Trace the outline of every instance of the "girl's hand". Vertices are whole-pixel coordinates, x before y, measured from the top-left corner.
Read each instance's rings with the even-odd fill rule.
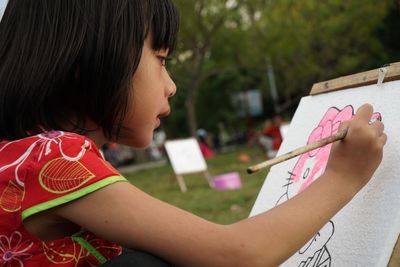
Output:
[[[370,122],[373,111],[373,107],[369,104],[363,104],[357,111],[353,119],[342,123],[340,129],[347,127],[348,132],[344,140],[333,144],[329,160],[327,165],[326,172],[332,172],[336,178],[342,181],[345,189],[349,189],[351,194],[356,194],[370,179],[381,162],[383,153],[383,147],[386,143],[387,137],[384,132],[384,124],[380,121],[376,121],[371,124]]]

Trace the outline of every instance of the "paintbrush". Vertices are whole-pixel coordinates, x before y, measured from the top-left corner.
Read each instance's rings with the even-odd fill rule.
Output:
[[[277,164],[285,161],[295,157],[326,145],[345,138],[346,135],[349,128],[345,128],[337,133],[308,145],[298,148],[292,151],[277,157],[263,162],[247,168],[247,173],[251,174],[260,170],[264,168],[270,167]]]

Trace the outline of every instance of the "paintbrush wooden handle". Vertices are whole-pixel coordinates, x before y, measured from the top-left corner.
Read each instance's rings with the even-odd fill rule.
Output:
[[[270,160],[265,161],[256,165],[248,167],[246,171],[250,174],[259,171],[260,169],[267,168],[295,157],[326,145],[334,142],[340,140],[344,139],[347,133],[348,129],[346,128],[335,134],[308,145],[298,148],[292,151]]]

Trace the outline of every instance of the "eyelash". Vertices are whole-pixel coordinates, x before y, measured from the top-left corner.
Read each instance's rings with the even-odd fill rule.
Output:
[[[168,58],[164,56],[157,56],[160,61],[162,65],[162,66],[166,66],[166,61],[167,63]]]

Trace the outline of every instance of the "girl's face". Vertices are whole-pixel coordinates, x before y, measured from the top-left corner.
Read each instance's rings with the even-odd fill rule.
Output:
[[[165,60],[168,54],[168,50],[154,51],[151,46],[151,37],[148,37],[145,41],[140,62],[136,71],[133,77],[129,103],[129,108],[123,126],[127,128],[127,132],[123,131],[123,135],[120,140],[121,143],[138,148],[148,146],[152,140],[154,130],[160,126],[160,118],[166,116],[170,113],[170,108],[168,99],[176,93],[176,86],[166,69]]]

